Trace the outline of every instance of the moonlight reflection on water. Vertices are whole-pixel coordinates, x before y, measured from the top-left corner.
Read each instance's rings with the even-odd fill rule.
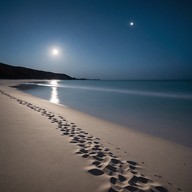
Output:
[[[51,80],[50,84],[52,85],[51,95],[50,102],[58,104],[59,103],[58,92],[57,90],[58,80]]]

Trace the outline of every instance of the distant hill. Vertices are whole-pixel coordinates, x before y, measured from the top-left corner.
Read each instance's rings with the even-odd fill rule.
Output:
[[[65,74],[55,73],[43,71],[27,68],[23,67],[19,67],[13,66],[6,64],[0,62],[0,79],[55,79],[70,80],[75,79]]]

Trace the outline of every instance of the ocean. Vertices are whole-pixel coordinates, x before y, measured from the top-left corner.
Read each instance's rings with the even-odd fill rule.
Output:
[[[136,130],[172,141],[187,146],[192,147],[192,81],[128,81],[86,80],[51,80],[47,82],[26,83],[23,91],[30,94],[47,100],[56,104],[60,104],[92,115]]]

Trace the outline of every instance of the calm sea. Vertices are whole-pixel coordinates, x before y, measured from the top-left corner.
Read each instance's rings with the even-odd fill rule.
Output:
[[[182,144],[192,147],[192,81],[106,81],[76,80],[66,81],[52,80],[46,83],[33,83],[33,87],[29,84],[29,89],[25,89],[24,91],[35,96],[45,99],[57,104],[61,104],[112,122],[127,126],[134,129],[157,136]]]

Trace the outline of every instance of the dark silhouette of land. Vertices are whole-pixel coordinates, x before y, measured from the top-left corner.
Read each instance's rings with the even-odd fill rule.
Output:
[[[38,70],[22,67],[17,66],[13,66],[6,64],[0,62],[0,79],[55,79],[68,80],[77,79],[69,76],[69,75],[57,73],[50,72]]]

